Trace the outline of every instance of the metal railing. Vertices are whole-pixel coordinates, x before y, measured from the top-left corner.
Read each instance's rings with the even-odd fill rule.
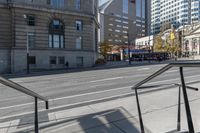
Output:
[[[35,118],[34,122],[35,126],[35,133],[39,133],[38,118],[38,99],[39,99],[45,102],[46,108],[47,110],[49,107],[48,99],[28,89],[10,80],[4,78],[0,76],[0,83],[11,88],[21,92],[28,95],[33,97],[35,100],[35,111],[34,109]]]
[[[189,132],[190,133],[195,133],[194,128],[191,113],[188,97],[186,88],[187,89],[191,89],[197,91],[198,91],[198,88],[191,87],[186,85],[183,72],[183,67],[200,67],[200,63],[198,62],[192,62],[188,63],[182,62],[184,63],[171,63],[162,68],[153,74],[143,80],[131,88],[134,90],[135,90],[136,99],[138,111],[140,125],[141,133],[145,133],[144,127],[141,110],[140,106],[138,93],[138,89],[151,88],[156,86],[148,86],[140,87],[144,84],[158,76],[165,72],[173,67],[179,67],[180,71],[181,86],[180,84],[172,84],[179,87],[178,102],[178,112],[177,127],[177,131],[180,131],[180,113],[181,107],[180,109],[181,102],[180,97],[181,99],[181,87],[182,89],[185,106],[187,121]],[[159,86],[163,86],[161,85],[156,85]]]

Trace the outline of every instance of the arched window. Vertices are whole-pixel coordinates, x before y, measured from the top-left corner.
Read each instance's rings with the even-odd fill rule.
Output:
[[[52,48],[64,48],[64,27],[63,23],[59,20],[54,20],[50,23],[49,30],[49,47]]]

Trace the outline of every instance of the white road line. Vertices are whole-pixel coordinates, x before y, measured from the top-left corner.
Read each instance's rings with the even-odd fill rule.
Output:
[[[115,78],[110,78],[97,80],[91,81],[88,83],[93,83],[98,82],[107,81],[119,79],[122,79],[124,77],[113,77]]]
[[[20,104],[11,106],[4,107],[1,107],[0,110],[3,110],[11,108],[21,107],[29,105],[33,105],[33,103],[28,103],[24,104]]]
[[[107,90],[94,92],[81,94],[70,96],[58,98],[52,99],[52,100],[56,101],[57,100],[61,100],[71,98],[83,96],[89,95],[102,93],[109,92],[115,90],[115,91],[118,90],[130,88],[133,86],[125,86],[127,87],[123,87],[111,89]]]
[[[171,71],[166,71],[166,73],[170,73],[177,72],[180,70],[169,70]]]
[[[145,70],[149,70],[151,68],[143,68],[139,69],[136,70],[140,71]]]

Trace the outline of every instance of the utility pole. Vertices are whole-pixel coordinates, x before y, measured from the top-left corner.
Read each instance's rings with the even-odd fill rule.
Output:
[[[131,65],[130,50],[130,40],[129,33],[127,33],[128,41],[128,55],[129,65]]]
[[[29,59],[29,41],[28,43],[29,39],[29,34],[27,32],[27,43],[26,48],[27,46],[27,52],[26,50],[27,54],[26,58],[27,56],[27,74],[31,73],[30,72]]]
[[[150,32],[151,22],[149,25],[149,33],[148,31],[149,39],[148,44],[149,48],[148,53],[149,51],[149,55],[148,62],[150,63],[151,62],[150,59],[151,47],[150,49],[151,45],[150,47],[150,40],[151,42],[150,37]]]

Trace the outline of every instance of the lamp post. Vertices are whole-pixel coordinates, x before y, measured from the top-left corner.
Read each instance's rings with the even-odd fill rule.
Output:
[[[130,35],[128,30],[127,34],[128,44],[128,57],[129,65],[131,65],[131,58],[130,54],[131,54],[130,50],[130,46],[132,41],[130,39]],[[130,29],[133,33],[134,32],[132,28],[132,22],[134,26],[136,29],[136,21],[131,21],[130,24],[131,22]],[[132,34],[131,33],[131,35],[132,35]],[[137,35],[137,34],[136,33],[136,35]],[[135,37],[136,39],[136,36]],[[134,40],[134,42],[135,42],[135,41]]]
[[[29,34],[27,32],[27,42],[26,47],[27,51],[26,49],[26,56],[27,54],[26,58],[27,56],[27,74],[31,73],[30,72],[29,59]]]
[[[29,74],[30,73],[29,60],[29,34],[27,31],[27,36],[26,41],[27,39],[26,44],[26,73]],[[27,20],[27,16],[25,13],[23,16],[25,20],[26,22]]]
[[[129,33],[127,33],[128,41],[128,55],[129,65],[131,65],[130,52],[130,40]]]
[[[150,59],[151,48],[150,47],[150,43],[151,39],[150,41],[151,37],[150,39],[150,34],[151,22],[149,25],[149,32],[148,30],[149,39],[148,44],[149,48],[148,52],[149,52],[148,62],[150,63],[151,62]]]

